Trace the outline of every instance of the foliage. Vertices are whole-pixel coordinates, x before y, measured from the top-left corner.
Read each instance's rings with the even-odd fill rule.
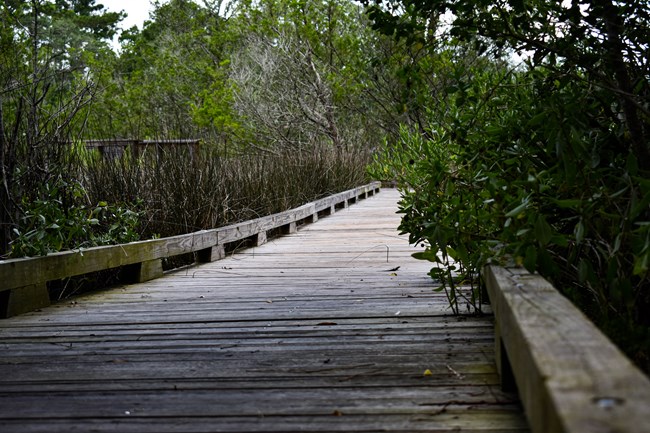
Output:
[[[488,156],[498,161],[499,149],[491,149],[484,139],[486,125],[505,102],[494,93],[510,76],[510,72],[496,65],[487,65],[483,62],[476,62],[472,68],[466,62],[448,63],[449,57],[438,64],[449,73],[445,78],[447,87],[441,87],[437,94],[440,108],[427,111],[431,121],[423,133],[403,126],[397,143],[386,142],[368,170],[374,178],[396,180],[402,191],[400,211],[404,216],[400,225],[401,230],[410,234],[411,243],[425,243],[427,250],[414,256],[435,263],[429,275],[441,283],[440,289],[446,291],[453,312],[459,313],[459,301],[480,310],[479,291],[473,287],[466,293],[461,292],[458,283],[472,286],[482,266],[495,252],[498,221],[494,217],[492,192],[508,186],[497,172],[498,167],[487,165]],[[467,75],[472,77],[471,84],[467,79]]]
[[[367,128],[365,117],[369,102],[362,97],[361,82],[367,71],[368,45],[373,37],[360,7],[347,1],[331,0],[325,2],[266,0],[258,3],[240,2],[234,24],[240,44],[232,52],[230,79],[234,84],[234,106],[253,137],[253,145],[273,151],[280,149],[301,149],[326,143],[342,150],[373,145],[378,136],[377,129]]]
[[[324,3],[283,1],[228,4],[218,1],[195,2],[182,0],[154,3],[154,10],[143,29],[131,28],[120,33],[120,49],[114,52],[108,44],[124,14],[108,12],[94,0],[33,0],[26,2],[9,0],[0,7],[2,53],[0,107],[2,179],[0,202],[3,232],[1,254],[11,254],[46,252],[75,245],[94,245],[104,234],[88,215],[90,203],[125,203],[140,210],[139,199],[148,218],[139,230],[149,236],[176,233],[285,208],[287,203],[346,188],[363,179],[364,148],[372,144],[379,134],[364,122],[362,112],[368,105],[360,99],[359,77],[365,73],[362,42],[371,35],[360,7],[334,0]],[[127,153],[126,158],[107,161],[95,160],[79,151],[84,139],[161,139],[202,138],[202,154],[192,159],[182,152],[136,159]],[[238,85],[232,59],[241,59],[254,36],[267,44],[280,33],[285,51],[270,48],[279,64],[290,65],[291,76]],[[275,136],[262,130],[260,126],[276,124],[301,146],[278,147]],[[256,109],[278,103],[283,94],[291,94],[290,110],[269,112],[262,120],[254,118]],[[249,99],[247,104],[240,103],[255,92],[261,93],[265,85],[273,89],[263,100]],[[241,155],[253,149],[264,149],[273,155]],[[264,182],[275,183],[274,193],[263,192]],[[285,91],[294,81],[304,81],[293,93]],[[251,191],[231,189],[231,182],[246,185]],[[269,7],[278,13],[263,16]]]
[[[386,149],[373,170],[397,175],[404,190],[402,230],[409,232],[413,241],[426,241],[430,249],[421,256],[443,265],[443,271],[433,270],[434,275],[451,271],[476,275],[486,262],[511,260],[546,277],[572,299],[644,368],[650,371],[650,273],[650,186],[648,167],[648,65],[645,60],[648,14],[640,2],[617,4],[601,1],[565,4],[536,1],[512,1],[486,8],[469,1],[415,3],[405,15],[393,15],[374,7],[377,27],[419,40],[430,13],[441,13],[450,9],[456,14],[450,32],[480,50],[533,49],[527,67],[508,72],[494,67],[488,75],[472,69],[471,79],[446,88],[444,100],[447,111],[430,110],[425,141],[421,131],[405,131],[400,142]]]
[[[141,32],[136,27],[121,34],[121,52],[112,60],[109,55],[97,58],[92,65],[98,85],[105,89],[88,112],[86,136],[90,138],[204,138],[217,142],[223,139],[203,112],[203,117],[196,117],[196,110],[202,106],[202,101],[210,95],[208,89],[214,87],[221,90],[226,65],[223,49],[229,37],[225,24],[225,20],[212,10],[190,1],[175,0],[165,3],[155,3],[155,8],[150,21],[146,22]],[[219,111],[228,113],[228,105],[224,104]],[[216,126],[221,126],[221,122],[215,122]],[[218,101],[228,102],[221,97]]]
[[[2,24],[0,32],[0,176],[0,225],[2,229],[0,240],[0,254],[7,254],[14,229],[20,222],[23,215],[21,203],[24,198],[31,200],[43,199],[35,195],[39,188],[63,174],[73,170],[70,155],[61,144],[70,140],[77,116],[90,101],[96,89],[90,79],[80,53],[83,48],[101,49],[121,18],[120,14],[103,14],[92,0],[76,0],[51,2],[43,0],[19,1],[9,0],[0,5],[0,20]],[[62,6],[72,8],[76,13],[72,14]]]
[[[68,249],[76,249],[108,244],[132,242],[138,239],[137,227],[140,219],[140,214],[123,207],[111,205],[104,201],[100,201],[94,206],[89,207],[80,203],[86,199],[84,189],[77,183],[70,183],[59,177],[56,182],[45,185],[43,193],[37,196],[42,197],[32,201],[24,200],[24,215],[18,229],[14,229],[16,236],[12,242],[10,256],[15,257],[36,256]]]

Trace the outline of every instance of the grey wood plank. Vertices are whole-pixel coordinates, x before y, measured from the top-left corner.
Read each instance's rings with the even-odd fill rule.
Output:
[[[171,273],[160,279],[92,294],[0,322],[0,431],[25,432],[103,431],[108,432],[281,432],[304,431],[484,432],[529,431],[515,395],[500,391],[494,362],[492,316],[451,317],[443,294],[434,292],[435,285],[426,275],[430,264],[409,257],[417,249],[395,231],[400,219],[395,213],[396,192],[385,191],[301,228],[299,232],[223,259]]]

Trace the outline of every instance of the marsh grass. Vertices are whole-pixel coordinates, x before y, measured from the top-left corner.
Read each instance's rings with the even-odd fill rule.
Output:
[[[363,184],[368,180],[365,168],[369,159],[365,153],[342,153],[332,149],[314,149],[310,151],[275,154],[251,154],[236,156],[225,156],[208,148],[191,155],[184,149],[172,148],[156,153],[145,153],[138,158],[127,155],[120,158],[99,160],[89,159],[82,176],[85,189],[91,202],[118,203],[131,206],[141,213],[140,238],[164,237],[218,227],[286,210],[318,198]]]

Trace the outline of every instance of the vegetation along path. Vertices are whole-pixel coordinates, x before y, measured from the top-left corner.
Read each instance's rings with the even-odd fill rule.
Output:
[[[398,192],[385,189],[379,194],[300,229],[297,233],[211,263],[178,271],[153,281],[84,296],[71,303],[61,304],[0,322],[0,432],[29,432],[98,431],[102,432],[387,431],[469,431],[484,432],[529,431],[516,397],[501,391],[494,363],[492,317],[455,317],[449,314],[445,296],[436,292],[427,272],[429,263],[410,258],[415,249],[396,231]]]

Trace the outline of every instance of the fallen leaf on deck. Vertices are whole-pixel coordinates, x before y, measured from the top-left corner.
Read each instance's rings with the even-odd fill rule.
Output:
[[[432,373],[430,369],[426,369],[423,374],[425,376],[432,376]]]

